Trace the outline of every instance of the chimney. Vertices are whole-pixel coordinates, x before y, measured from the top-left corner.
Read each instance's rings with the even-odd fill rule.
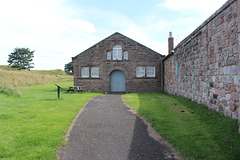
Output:
[[[174,43],[173,45],[174,38],[172,36],[172,32],[169,32],[168,45],[168,54],[170,54],[174,48]]]

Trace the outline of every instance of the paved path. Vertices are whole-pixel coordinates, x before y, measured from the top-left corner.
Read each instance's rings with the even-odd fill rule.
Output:
[[[68,141],[69,145],[61,149],[60,159],[65,160],[136,160],[146,160],[169,159],[179,159],[169,144],[165,141],[140,118],[131,112],[129,108],[122,103],[121,95],[101,95],[103,96],[98,96],[89,101],[87,105],[83,109],[80,115],[76,120],[70,133]]]

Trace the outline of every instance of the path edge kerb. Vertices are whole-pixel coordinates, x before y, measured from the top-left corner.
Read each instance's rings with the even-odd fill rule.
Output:
[[[121,95],[121,100],[125,106],[129,108],[129,113],[130,111],[133,115],[134,114],[141,119],[142,119],[142,120],[145,124],[146,126],[147,124],[147,129],[150,137],[151,137],[155,140],[161,144],[163,144],[167,146],[172,152],[173,154],[174,152],[174,158],[176,159],[183,160],[183,159],[176,151],[172,145],[173,144],[171,144],[156,131],[155,130],[149,122],[136,111],[133,108],[133,107],[125,103],[123,99],[123,95]]]
[[[79,111],[76,115],[74,119],[71,124],[67,130],[67,132],[68,133],[64,134],[63,139],[64,137],[64,141],[68,142],[70,134],[70,132],[71,132],[76,121],[84,109],[85,107],[89,102],[90,101],[96,97],[99,96],[104,96],[102,95],[99,95],[95,96],[88,100],[84,105]],[[57,159],[55,160],[61,160],[63,153],[65,149],[65,148],[68,144],[67,145],[63,145],[58,148],[57,153]]]

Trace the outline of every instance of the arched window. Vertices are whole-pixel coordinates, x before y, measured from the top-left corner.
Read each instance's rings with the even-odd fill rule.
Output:
[[[113,48],[113,60],[122,60],[122,49],[121,45],[115,45]]]

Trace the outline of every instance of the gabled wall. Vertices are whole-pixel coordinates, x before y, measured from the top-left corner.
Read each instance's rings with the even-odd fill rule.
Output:
[[[179,44],[177,46],[174,50],[174,54],[167,56],[164,60],[164,90],[170,93],[186,97],[199,103],[205,104],[210,108],[224,114],[229,117],[236,118],[240,115],[238,108],[240,108],[240,39],[240,0],[229,0],[217,11],[192,33]],[[176,69],[178,70],[176,74]]]
[[[110,85],[111,81],[110,76],[113,71],[118,70],[122,71],[125,75],[126,79],[126,92],[161,92],[161,65],[163,56],[158,53],[123,35],[119,33],[115,33],[75,57],[73,57],[74,75],[74,85],[79,86],[84,86],[85,91],[92,92],[97,92],[110,93]],[[121,45],[123,50],[128,52],[128,60],[107,60],[107,53],[110,52],[112,53],[113,47],[116,45]],[[136,77],[136,66],[141,66],[145,67],[150,66],[155,66],[156,77]],[[91,67],[99,67],[99,78],[83,78],[81,74],[81,68],[86,66]]]

